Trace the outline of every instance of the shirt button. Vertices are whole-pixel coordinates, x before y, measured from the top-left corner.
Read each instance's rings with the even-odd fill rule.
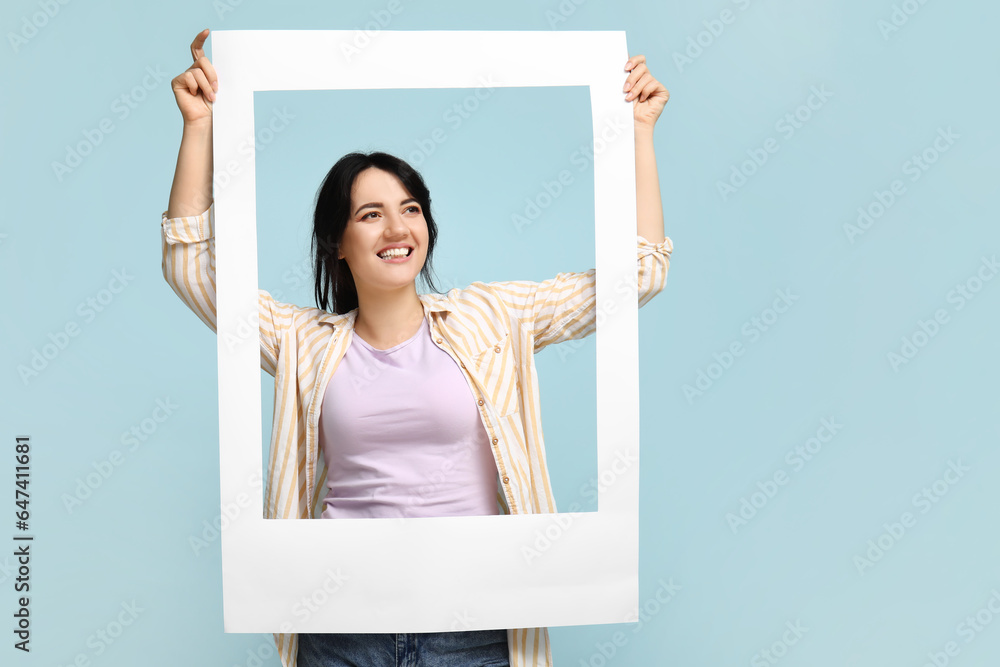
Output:
[[[493,444],[497,444],[498,443],[498,439],[497,438],[493,438],[492,441]]]
[[[509,478],[506,476],[505,475],[502,479],[502,480],[504,484],[508,484],[509,482]]]
[[[501,350],[502,349],[498,346],[495,346],[495,352],[499,353]]]
[[[442,338],[441,339],[440,337],[436,339],[437,344],[438,343],[443,343]]]
[[[479,398],[478,403],[480,406],[484,405],[484,400],[480,399]]]

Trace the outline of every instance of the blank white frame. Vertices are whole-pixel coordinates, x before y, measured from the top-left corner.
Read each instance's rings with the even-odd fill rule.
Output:
[[[213,31],[212,59],[221,83],[214,109],[214,164],[217,175],[234,161],[240,166],[215,193],[221,497],[224,510],[240,498],[245,508],[221,530],[225,632],[420,632],[614,623],[638,616],[638,463],[618,466],[622,456],[638,458],[638,304],[634,288],[636,273],[634,153],[632,103],[624,100],[625,63],[628,57],[625,32],[381,31],[363,51],[346,58],[340,45],[353,43],[355,31],[316,30]],[[254,136],[253,91],[406,88],[474,88],[487,73],[498,87],[589,85],[594,127],[596,301],[599,313],[596,343],[598,477],[614,482],[598,488],[598,511],[558,514],[371,520],[264,520],[262,486],[247,481],[260,478],[262,451],[259,349],[255,336],[246,337],[246,322],[256,322],[258,291],[254,154],[246,155],[246,138]],[[536,548],[545,534],[556,538],[541,556],[528,562],[521,547]],[[600,139],[609,123],[619,124],[621,141]],[[549,120],[548,110],[538,109],[539,122]]]

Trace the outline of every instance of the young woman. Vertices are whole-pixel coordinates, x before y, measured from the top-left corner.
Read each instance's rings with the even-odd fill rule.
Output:
[[[444,294],[417,294],[415,280],[421,274],[431,286],[430,269],[437,234],[428,191],[419,174],[399,158],[379,152],[349,154],[338,161],[326,176],[316,201],[313,236],[316,308],[276,302],[266,290],[259,290],[261,367],[276,378],[276,395],[265,507],[266,518],[414,517],[557,512],[546,467],[533,354],[551,344],[585,337],[596,330],[595,271],[563,273],[544,281],[477,282]],[[190,44],[194,64],[171,82],[185,125],[168,206],[162,215],[163,274],[176,293],[214,332],[216,328],[214,226],[212,198],[212,104],[219,87],[217,74],[203,52],[207,29]],[[387,665],[552,667],[547,628],[471,631],[457,626],[453,632],[411,633],[274,634],[283,666]],[[641,307],[664,288],[673,243],[664,235],[652,130],[669,94],[649,72],[641,54],[624,63],[623,96],[634,110],[637,202],[637,283],[632,286]]]

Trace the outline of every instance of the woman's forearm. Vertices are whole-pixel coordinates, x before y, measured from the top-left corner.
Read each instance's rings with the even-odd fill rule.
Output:
[[[212,184],[213,165],[212,144],[212,126],[210,117],[207,123],[185,123],[167,210],[168,218],[192,216],[204,213],[209,207],[213,199]]]
[[[653,140],[653,129],[635,127],[635,154],[637,233],[652,243],[661,243],[665,239],[663,212]]]

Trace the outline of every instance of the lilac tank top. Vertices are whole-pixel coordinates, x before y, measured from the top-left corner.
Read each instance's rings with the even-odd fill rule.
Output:
[[[416,334],[410,339],[386,350],[377,350],[355,333],[324,394],[319,420],[320,442],[328,468],[323,518],[366,518],[483,515],[498,514],[496,466],[472,391],[459,366],[448,353],[434,345],[426,316]]]

